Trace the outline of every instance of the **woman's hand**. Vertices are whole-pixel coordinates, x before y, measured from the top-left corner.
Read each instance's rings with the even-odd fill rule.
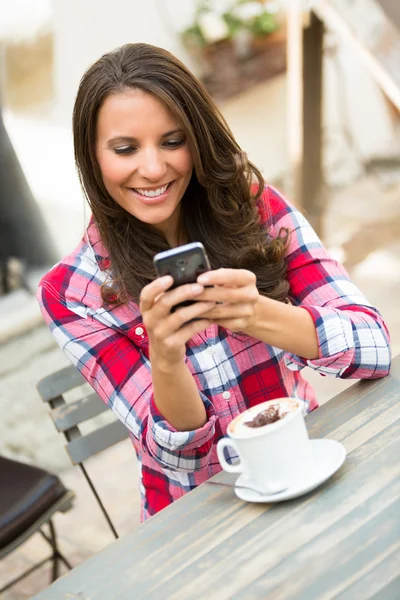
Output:
[[[260,295],[256,287],[256,278],[254,274],[246,270],[224,269],[204,273],[196,280],[204,286],[212,285],[216,287],[206,289],[197,298],[202,301],[212,301],[223,304],[218,304],[203,316],[217,324],[233,331],[241,331],[265,343],[313,361],[319,357],[319,347],[315,324],[309,312],[300,306],[295,306]]]
[[[242,269],[228,269],[222,268],[217,270],[204,273],[197,278],[198,283],[205,286],[215,286],[206,289],[198,296],[198,300],[218,303],[209,311],[202,316],[210,320],[215,323],[232,331],[242,331],[250,334],[254,328],[256,313],[260,297],[256,284],[256,276],[252,272]]]
[[[214,301],[200,301],[188,306],[180,308],[171,314],[171,308],[180,303],[187,300],[195,300],[204,290],[204,286],[198,283],[183,285],[167,292],[173,282],[172,277],[168,275],[155,280],[143,288],[140,297],[140,309],[149,338],[150,346],[150,360],[157,360],[157,367],[168,371],[184,359],[186,342],[196,334],[207,328],[212,322],[203,315],[215,305]],[[199,320],[190,322],[194,318]]]

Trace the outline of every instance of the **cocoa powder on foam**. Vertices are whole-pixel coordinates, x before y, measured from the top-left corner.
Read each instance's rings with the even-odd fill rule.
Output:
[[[234,434],[246,434],[250,436],[261,428],[281,421],[286,416],[296,411],[299,405],[296,399],[289,398],[278,402],[272,400],[257,407],[253,407],[245,412],[234,420],[229,428]]]

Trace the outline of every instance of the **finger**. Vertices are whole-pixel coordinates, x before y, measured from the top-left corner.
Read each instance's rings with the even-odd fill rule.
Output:
[[[246,286],[251,284],[255,285],[256,281],[256,275],[250,271],[243,269],[235,269],[222,268],[213,271],[209,271],[200,275],[197,279],[198,283],[205,285],[224,286],[237,287]]]
[[[157,318],[161,318],[170,313],[173,307],[185,301],[195,299],[198,295],[204,291],[204,287],[196,283],[192,284],[188,284],[180,286],[160,296],[155,303],[154,308],[154,313]]]
[[[203,318],[203,314],[210,310],[214,305],[214,303],[204,302],[196,302],[189,306],[180,308],[165,318],[159,320],[154,328],[154,335],[159,339],[165,340],[169,337],[173,335],[190,321],[193,319]]]
[[[172,325],[175,329],[180,329],[184,325],[193,319],[200,318],[204,318],[204,314],[208,313],[215,306],[215,302],[203,302],[195,301],[192,305],[180,308],[174,312],[171,316],[170,320]]]
[[[247,322],[247,318],[235,318],[233,319],[219,319],[221,320],[214,319],[211,321],[215,324],[219,326],[234,332],[245,331]]]
[[[257,288],[253,285],[242,287],[224,287],[218,286],[209,288],[205,288],[203,292],[197,297],[198,300],[205,301],[213,301],[217,303],[235,304],[238,303],[253,303],[257,301],[259,294]]]
[[[168,289],[173,283],[173,278],[169,275],[167,275],[156,279],[142,289],[140,296],[140,309],[142,314],[153,306],[155,299]]]
[[[173,346],[173,347],[185,344],[195,335],[203,331],[212,325],[212,321],[205,319],[199,319],[181,327],[175,334],[170,336],[169,341]]]
[[[203,315],[205,318],[215,320],[223,320],[240,318],[247,318],[252,316],[254,312],[254,306],[250,304],[235,304],[231,305],[226,304],[222,305],[216,305]]]

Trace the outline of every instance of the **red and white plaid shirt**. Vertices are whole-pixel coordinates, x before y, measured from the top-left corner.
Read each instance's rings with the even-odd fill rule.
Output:
[[[324,375],[347,378],[376,378],[386,376],[390,367],[389,334],[379,312],[370,305],[339,264],[329,256],[306,219],[271,187],[266,187],[259,204],[261,218],[271,236],[277,236],[281,227],[287,227],[292,233],[287,255],[291,302],[306,309],[314,319],[319,343],[319,358],[311,361],[273,347],[247,335],[212,326],[187,343],[186,363],[194,378],[209,418],[204,426],[194,431],[178,431],[159,413],[154,402],[148,339],[138,305],[132,302],[113,308],[104,308],[99,288],[109,274],[110,263],[93,220],[78,247],[43,277],[38,292],[42,313],[56,340],[72,362],[128,429],[138,457],[141,478],[142,520],[154,514],[221,470],[216,453],[216,443],[226,432],[228,423],[242,411],[265,400],[288,396],[296,397],[303,402],[305,412],[315,409],[317,404],[313,389],[302,377],[300,371],[306,365]]]

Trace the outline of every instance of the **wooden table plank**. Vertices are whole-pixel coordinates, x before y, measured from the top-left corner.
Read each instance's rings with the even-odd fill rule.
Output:
[[[354,600],[358,598],[362,599],[370,597],[375,597],[380,600],[398,600],[400,587],[400,576],[396,578],[396,572],[399,573],[400,557],[400,549],[397,549],[378,564],[366,574],[337,596],[337,600]]]
[[[251,582],[274,569],[295,552],[302,554],[305,546],[312,543],[313,539],[324,534],[320,551],[325,553],[338,542],[335,536],[327,539],[326,532],[339,526],[341,520],[377,493],[377,488],[389,485],[400,476],[400,463],[386,469],[379,482],[370,477],[371,468],[375,473],[386,467],[388,451],[400,453],[400,426],[395,426],[384,441],[382,433],[368,443],[368,450],[350,458],[341,470],[316,493],[312,493],[302,498],[277,505],[271,510],[261,511],[256,519],[242,527],[240,512],[237,516],[237,529],[234,535],[212,549],[203,544],[208,559],[204,562],[195,560],[186,568],[177,568],[174,559],[165,557],[168,562],[160,569],[153,570],[153,574],[158,581],[157,586],[139,588],[143,598],[147,592],[158,590],[160,595],[165,592],[167,598],[175,598],[176,582],[175,578],[179,576],[180,592],[176,597],[185,598],[231,598],[234,593],[252,586]],[[202,538],[194,544],[189,544],[187,549],[191,555],[196,553],[193,547],[202,546]],[[284,582],[289,574],[285,568],[281,574]],[[354,473],[357,469],[360,475],[355,479]],[[298,588],[296,594],[287,597],[297,598]],[[163,572],[166,578],[161,578]],[[397,492],[399,498],[400,487]]]
[[[142,598],[219,598],[297,598],[331,598],[334,591],[337,597],[350,598],[351,591],[364,600],[378,593],[380,598],[391,597],[400,569],[399,558],[400,446],[400,356],[394,362],[391,375],[384,379],[356,384],[307,417],[307,425],[312,438],[328,437],[341,440],[349,454],[342,468],[321,487],[301,498],[273,505],[244,503],[235,497],[233,490],[204,484],[151,519],[134,532],[117,541],[36,596],[37,600],[69,598],[98,600]],[[234,481],[234,477],[222,472],[214,478],[221,481]],[[373,578],[374,573],[383,577]]]
[[[293,597],[297,599],[320,600],[327,589],[332,597],[336,597],[348,588],[364,574],[383,562],[383,559],[400,550],[398,523],[398,516],[400,508],[400,500],[391,503],[383,509],[380,503],[390,503],[386,492],[395,491],[398,495],[399,489],[393,490],[389,486],[385,490],[385,496],[374,497],[363,506],[363,514],[359,515],[357,511],[353,511],[332,528],[332,534],[338,541],[326,553],[325,540],[321,539],[312,542],[280,563],[278,567],[269,572],[252,584],[236,597],[281,598]],[[375,588],[378,592],[386,584],[385,580],[375,581]],[[363,518],[363,525],[354,529],[360,516]],[[310,568],[314,573],[310,578]],[[340,529],[340,535],[335,529]],[[375,534],[380,531],[379,537]]]
[[[394,579],[390,579],[385,587],[375,596],[376,600],[399,600],[400,580],[400,575]],[[362,596],[362,595],[353,596],[347,595],[340,595],[337,600],[353,600],[356,598],[362,599],[367,597],[367,595]],[[385,577],[389,577],[391,574],[387,572],[387,569],[384,569],[372,574],[371,574],[373,579],[376,574],[377,577],[381,576]],[[397,553],[397,557],[394,557],[394,562],[393,566],[398,569],[398,561],[400,558],[400,553]],[[366,579],[363,588],[367,594],[369,589],[367,584],[371,581]],[[387,561],[384,566],[389,565],[389,561]]]

